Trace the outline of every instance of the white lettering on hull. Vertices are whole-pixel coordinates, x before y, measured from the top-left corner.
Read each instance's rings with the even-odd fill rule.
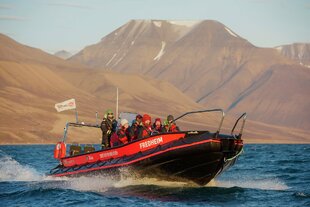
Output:
[[[160,137],[150,140],[140,143],[140,149],[148,148],[149,147],[155,145],[159,145],[157,144],[163,143],[163,138],[161,137]]]
[[[102,153],[101,152],[100,157],[101,159],[114,156],[118,155],[118,151],[110,151],[112,152]]]

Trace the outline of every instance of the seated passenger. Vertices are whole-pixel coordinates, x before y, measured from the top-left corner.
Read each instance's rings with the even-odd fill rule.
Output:
[[[174,120],[174,117],[172,115],[168,115],[167,118],[167,120],[169,124],[169,132],[179,132],[180,130],[179,128],[173,120]]]
[[[142,127],[140,128],[138,137],[139,139],[151,136],[151,135],[153,131],[151,125],[151,118],[148,114],[144,114],[142,120]]]
[[[142,117],[139,113],[136,117],[136,118],[129,129],[129,138],[128,136],[129,140],[127,141],[133,141],[137,139],[138,137],[139,132],[139,128],[143,127],[142,126]]]
[[[152,127],[153,131],[155,131],[159,133],[161,133],[163,128],[162,124],[161,123],[161,119],[160,118],[156,118],[154,123]]]
[[[169,123],[166,119],[163,124],[162,133],[168,133],[169,131]]]
[[[129,129],[129,124],[127,120],[126,119],[122,119],[121,121],[121,125],[118,131],[117,132],[118,138],[121,144],[127,144],[128,142],[129,132],[128,127]]]
[[[113,147],[121,145],[121,143],[118,137],[117,132],[116,132],[111,135],[110,146]]]

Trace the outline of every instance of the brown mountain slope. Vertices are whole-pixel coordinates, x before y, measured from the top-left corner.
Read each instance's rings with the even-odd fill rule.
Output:
[[[167,47],[175,41],[179,37],[188,30],[188,27],[180,25],[173,25],[166,21],[146,20],[131,20],[131,21],[111,33],[105,37],[97,44],[89,46],[84,49],[77,54],[70,58],[70,62],[79,62],[91,67],[112,68],[116,71],[124,71],[134,73],[145,73],[145,70],[153,65],[159,57],[156,58],[158,51],[160,51],[162,47]]]
[[[309,79],[310,71],[306,71],[292,60],[284,57],[272,48],[258,48],[236,34],[224,25],[218,22],[209,20],[197,22],[189,27],[177,25],[169,21],[147,20],[145,21],[132,21],[113,32],[97,44],[86,48],[77,55],[72,57],[69,61],[77,61],[86,65],[96,67],[107,66],[112,70],[128,73],[135,73],[144,74],[162,80],[167,80],[196,101],[206,107],[221,107],[235,114],[241,113],[246,108],[251,115],[251,119],[271,124],[279,124],[291,127],[297,127],[309,130],[310,124],[309,113],[303,111],[309,107],[309,97],[305,92],[310,90],[307,80]],[[290,77],[296,77],[289,81],[291,87],[289,91],[284,87],[278,87]],[[283,102],[283,96],[292,97],[298,96],[298,99],[290,98]],[[282,119],[284,113],[290,119]],[[273,107],[268,108],[266,104],[258,104],[264,102]],[[160,37],[161,32],[168,35]],[[254,101],[249,97],[256,97]],[[281,112],[282,107],[287,109]],[[157,24],[161,22],[161,28]],[[286,68],[284,71],[278,68]],[[265,93],[259,93],[262,89]],[[275,68],[279,69],[274,72]]]
[[[106,108],[115,108],[115,92],[116,86],[120,88],[120,110],[148,112],[152,114],[155,113],[165,115],[170,112],[185,111],[199,108],[198,105],[170,84],[163,81],[156,81],[133,75],[130,76],[80,68],[75,68],[75,65],[71,65],[66,62],[62,62],[41,51],[26,46],[20,45],[14,41],[2,41],[1,50],[6,52],[5,56],[0,57],[0,104],[1,108],[0,113],[0,126],[1,130],[0,137],[0,143],[44,143],[57,141],[61,135],[63,127],[66,121],[74,121],[74,112],[71,111],[59,113],[54,109],[54,104],[72,98],[76,99],[81,120],[94,122],[95,112],[98,111],[101,118]],[[91,138],[88,137],[80,138],[92,142],[98,143],[100,139],[100,131],[97,130]],[[32,54],[31,61],[25,60],[23,56],[25,51]],[[39,53],[37,63],[35,58],[36,52]],[[42,63],[41,56],[44,60],[49,62],[45,64]],[[6,50],[2,48],[11,48],[11,50]],[[87,131],[84,135],[90,135]]]
[[[286,65],[275,65],[263,74],[250,86],[240,94],[233,104],[228,108],[236,111],[235,104],[247,111],[251,111],[251,116],[255,117],[255,120],[261,121],[265,123],[275,123],[279,125],[290,126],[297,126],[301,128],[309,130],[310,124],[310,115],[309,111],[310,103],[309,93],[310,85],[310,75],[308,69],[302,67]],[[262,97],[264,98],[257,98]]]
[[[164,113],[164,114],[182,111],[198,109],[201,107],[181,92],[174,86],[168,82],[155,80],[141,76],[135,75],[129,75],[103,71],[101,70],[96,70],[88,71],[90,70],[68,71],[59,72],[67,81],[95,96],[99,99],[106,99],[112,102],[116,101],[116,88],[119,88],[119,100],[121,109],[126,110],[134,110],[141,109],[140,113],[145,112],[156,114]]]
[[[57,113],[54,108],[54,104],[70,98],[76,98],[80,121],[94,122],[95,111],[99,112],[101,118],[105,109],[115,107],[115,88],[120,87],[120,111],[137,111],[141,113],[150,113],[154,117],[164,118],[169,112],[177,116],[187,111],[201,109],[202,107],[193,101],[169,83],[135,75],[118,74],[97,69],[90,70],[76,64],[72,65],[38,50],[20,45],[15,46],[9,42],[0,42],[0,50],[8,52],[0,59],[0,143],[55,143],[62,135],[62,130],[66,121],[74,121],[74,111]],[[287,142],[304,143],[309,141],[305,131],[271,126],[249,121],[247,127],[252,132],[246,132],[246,142]],[[214,130],[218,123],[218,115],[198,116],[185,122],[178,122],[182,127],[187,126],[194,128],[206,128]],[[68,142],[75,141],[86,143],[100,143],[101,130],[86,130],[78,129],[68,134],[75,139]],[[232,118],[226,117],[223,130],[228,133],[233,124]],[[26,49],[29,54],[44,53],[38,54],[37,61],[35,56],[31,56],[31,61],[23,59],[23,53]],[[41,56],[47,62],[42,64]],[[12,50],[5,50],[1,47],[10,48]],[[8,61],[7,56],[12,57]]]
[[[54,108],[54,104],[74,97],[78,103],[78,107],[82,108],[80,115],[83,120],[90,120],[94,114],[94,110],[89,104],[93,106],[99,105],[99,100],[92,95],[77,88],[58,75],[48,68],[39,64],[19,63],[4,61],[0,61],[0,94],[1,100],[0,121],[1,131],[0,135],[1,139],[1,143],[48,143],[57,141],[61,135],[63,126],[59,127],[57,133],[53,132],[54,125],[59,121],[64,125],[67,120],[74,121],[74,116],[72,111],[60,113],[57,113]],[[100,104],[109,103],[105,100],[101,100]]]
[[[68,63],[57,57],[49,54],[39,49],[23,45],[8,37],[0,33],[0,60],[27,63],[41,64],[46,66],[55,67],[67,68],[68,67],[80,67],[79,65],[72,63]]]

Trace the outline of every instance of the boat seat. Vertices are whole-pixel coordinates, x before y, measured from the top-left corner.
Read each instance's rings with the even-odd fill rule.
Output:
[[[70,156],[72,156],[77,155],[81,153],[81,146],[77,143],[73,143],[70,147]]]
[[[94,152],[95,151],[95,147],[93,145],[89,144],[88,144],[86,145],[85,145],[84,149],[84,153]]]

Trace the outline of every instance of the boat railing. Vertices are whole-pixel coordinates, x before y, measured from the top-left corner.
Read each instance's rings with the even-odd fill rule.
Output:
[[[95,124],[80,122],[67,122],[64,129],[63,142],[66,142],[68,130],[69,128],[69,126],[78,127],[89,127],[100,128],[100,127],[97,123]]]
[[[243,131],[247,117],[247,113],[243,113],[236,121],[231,131],[231,135],[234,136],[235,136],[234,133],[234,131],[236,127],[241,119],[243,120],[242,123],[240,130],[239,135],[236,136],[237,139],[241,139],[243,132]]]
[[[221,109],[207,109],[209,110],[205,110],[193,111],[185,113],[182,115],[173,120],[172,122],[174,122],[179,119],[183,118],[183,117],[191,114],[202,113],[218,112],[221,112],[222,115],[220,123],[218,128],[215,134],[214,133],[214,138],[217,138],[219,134],[224,120],[225,114],[223,110]]]

